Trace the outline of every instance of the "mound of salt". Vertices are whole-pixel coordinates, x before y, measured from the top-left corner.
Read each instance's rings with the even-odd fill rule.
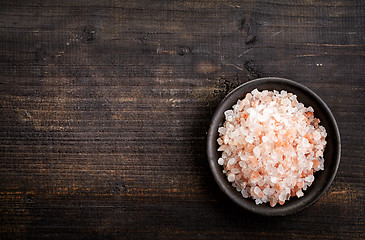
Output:
[[[298,102],[296,95],[284,91],[259,91],[255,89],[243,99],[238,101],[231,109],[225,112],[225,124],[217,130],[220,137],[216,140],[220,146],[217,151],[222,151],[222,155],[218,160],[218,164],[222,165],[228,180],[245,198],[252,197],[257,204],[270,202],[272,208],[278,203],[282,205],[291,197],[302,197],[304,192],[314,181],[313,173],[320,170],[324,170],[324,161],[323,154],[326,144],[325,139],[327,135],[324,127],[319,125],[320,120],[314,117],[314,111],[312,107],[305,107],[304,104]]]

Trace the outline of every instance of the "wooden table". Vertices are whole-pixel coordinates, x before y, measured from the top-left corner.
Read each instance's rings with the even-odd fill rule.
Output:
[[[365,2],[360,0],[342,1],[286,1],[282,0],[218,1],[211,0],[193,1],[22,1],[2,0],[0,6],[0,239],[293,239],[365,239],[364,167],[365,97]],[[289,78],[305,85],[316,92],[330,107],[339,125],[342,141],[342,157],[337,176],[327,193],[313,206],[297,214],[284,217],[263,217],[249,213],[235,205],[220,191],[211,174],[205,154],[205,142],[207,129],[214,110],[227,93],[238,85],[262,76],[275,76]]]

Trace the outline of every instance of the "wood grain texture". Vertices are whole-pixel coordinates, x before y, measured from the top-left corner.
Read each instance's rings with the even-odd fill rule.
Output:
[[[271,239],[365,239],[364,167],[365,97],[365,2],[352,0],[316,1],[305,0],[291,1],[278,0],[252,1],[86,1],[75,0],[71,1],[0,1],[0,239]],[[261,76],[274,76],[290,78],[311,88],[328,104],[338,122],[342,140],[341,164],[332,186],[316,204],[298,214],[277,218],[256,216],[237,207],[224,196],[215,183],[209,169],[205,153],[205,138],[211,116],[219,103],[228,92],[240,84]]]

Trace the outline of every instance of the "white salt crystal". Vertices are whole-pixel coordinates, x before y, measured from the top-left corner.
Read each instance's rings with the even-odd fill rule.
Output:
[[[224,112],[226,119],[228,116],[232,116],[233,114],[233,110],[228,110]]]
[[[286,192],[284,191],[282,191],[279,196],[279,200],[281,201],[285,201],[286,196]]]
[[[257,205],[262,204],[263,203],[261,199],[255,199],[256,206]]]
[[[256,158],[259,158],[260,156],[260,149],[258,146],[254,148],[253,151],[254,154]]]
[[[230,158],[228,162],[228,165],[234,165],[236,163],[236,159],[234,158]]]
[[[281,103],[282,103],[283,106],[287,106],[291,104],[290,100],[288,99],[283,99]]]
[[[255,96],[260,92],[256,89],[255,89],[254,90],[253,89],[251,93],[254,97]]]
[[[323,156],[323,152],[321,151],[317,151],[315,156],[318,158],[318,157],[322,157]]]
[[[243,190],[242,188],[241,193],[244,198],[248,198],[249,196],[248,192],[244,189]]]
[[[231,173],[229,174],[228,175],[228,180],[229,182],[233,182],[235,179],[235,174]]]
[[[270,179],[272,183],[275,183],[273,184],[277,183],[278,178],[276,177],[271,177]]]
[[[228,146],[226,145],[221,145],[218,149],[218,151],[222,151],[226,150],[227,147],[228,149]]]
[[[283,166],[280,164],[278,168],[278,171],[280,174],[284,174],[285,172]]]
[[[303,196],[304,196],[304,194],[302,190],[300,190],[296,192],[296,196],[299,198]]]
[[[321,138],[321,134],[317,131],[316,130],[313,134],[313,138],[315,141],[319,141]]]
[[[262,115],[260,114],[257,115],[257,120],[261,122],[266,122],[269,118],[271,116],[263,114]]]
[[[252,144],[254,140],[252,136],[248,136],[245,138],[246,142],[247,142]]]
[[[245,161],[241,161],[240,160],[239,165],[241,168],[246,168],[247,167],[247,163],[246,165]]]
[[[313,182],[314,180],[314,176],[312,175],[310,175],[306,177],[305,180],[307,182]]]
[[[261,191],[261,189],[260,188],[256,186],[254,189],[254,192],[257,196]]]
[[[220,127],[219,126],[218,131],[220,134],[225,134],[226,132],[226,128],[224,127]]]
[[[297,109],[300,110],[303,108],[304,108],[304,104],[300,103],[299,102],[296,106]]]
[[[225,164],[224,163],[224,159],[223,158],[219,158],[218,160],[218,164],[221,165]]]

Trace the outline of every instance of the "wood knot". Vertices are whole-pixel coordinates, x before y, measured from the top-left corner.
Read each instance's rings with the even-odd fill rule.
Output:
[[[247,19],[243,18],[238,21],[238,28],[245,38],[245,44],[250,45],[248,44],[253,44],[256,42],[257,38],[257,26],[258,26],[257,22],[252,19]]]

